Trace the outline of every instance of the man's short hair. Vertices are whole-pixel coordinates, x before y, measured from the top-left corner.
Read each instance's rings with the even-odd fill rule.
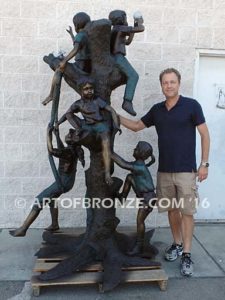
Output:
[[[179,71],[174,68],[168,68],[164,70],[160,73],[159,77],[160,83],[162,83],[162,79],[165,74],[174,73],[175,73],[175,74],[177,77],[180,84],[181,79],[181,75]]]

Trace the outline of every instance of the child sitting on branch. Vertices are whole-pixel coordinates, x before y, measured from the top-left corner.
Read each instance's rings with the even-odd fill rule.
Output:
[[[78,81],[78,85],[81,91],[81,98],[73,103],[69,109],[61,118],[56,125],[56,128],[61,124],[67,120],[75,128],[76,132],[78,138],[82,139],[82,134],[85,132],[89,134],[97,135],[101,140],[101,145],[102,149],[103,159],[105,170],[105,179],[107,184],[111,185],[113,181],[110,174],[110,164],[111,160],[110,153],[111,155],[110,144],[110,128],[108,123],[104,119],[102,111],[106,111],[110,112],[114,123],[114,128],[118,130],[121,134],[121,130],[119,127],[119,119],[114,109],[105,101],[99,97],[94,96],[94,82],[91,78],[83,77]],[[80,112],[84,119],[82,120],[75,114]]]

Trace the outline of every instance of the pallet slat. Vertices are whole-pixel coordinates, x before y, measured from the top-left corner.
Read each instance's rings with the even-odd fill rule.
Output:
[[[35,272],[45,272],[51,269],[57,265],[61,260],[53,262],[51,261],[45,261],[43,260],[39,261],[39,259],[38,259],[33,270]],[[94,271],[98,272],[99,271],[103,271],[103,268],[101,263],[95,263],[97,264],[92,264],[92,265],[81,268],[79,271]],[[160,266],[134,266],[130,267],[123,267],[122,270],[139,270],[160,269]]]
[[[31,282],[33,287],[37,286],[39,287],[43,286],[64,285],[69,285],[88,284],[101,283],[103,275],[103,273],[101,272],[81,272],[75,274],[68,277],[46,282],[38,279],[38,276],[34,276],[31,278]],[[123,274],[122,278],[122,282],[142,282],[163,281],[168,280],[168,277],[163,269],[156,269],[154,270],[137,270],[133,272],[128,271],[124,271]]]

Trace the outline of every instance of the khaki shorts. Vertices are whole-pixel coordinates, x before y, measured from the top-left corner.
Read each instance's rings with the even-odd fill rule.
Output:
[[[182,214],[192,215],[196,213],[196,209],[199,203],[199,198],[197,190],[196,179],[196,173],[190,173],[186,172],[182,173],[170,173],[158,172],[157,177],[157,196],[158,200],[157,201],[158,211],[163,212],[168,211],[174,209],[179,209]]]

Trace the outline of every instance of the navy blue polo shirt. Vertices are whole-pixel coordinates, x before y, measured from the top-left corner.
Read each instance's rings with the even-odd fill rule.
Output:
[[[141,118],[142,121],[146,127],[155,126],[158,136],[159,160],[158,172],[189,172],[196,171],[196,157],[195,153],[196,147],[196,126],[206,122],[205,120],[201,106],[196,100],[180,96],[175,106],[168,111],[164,101],[153,106],[146,115]]]

